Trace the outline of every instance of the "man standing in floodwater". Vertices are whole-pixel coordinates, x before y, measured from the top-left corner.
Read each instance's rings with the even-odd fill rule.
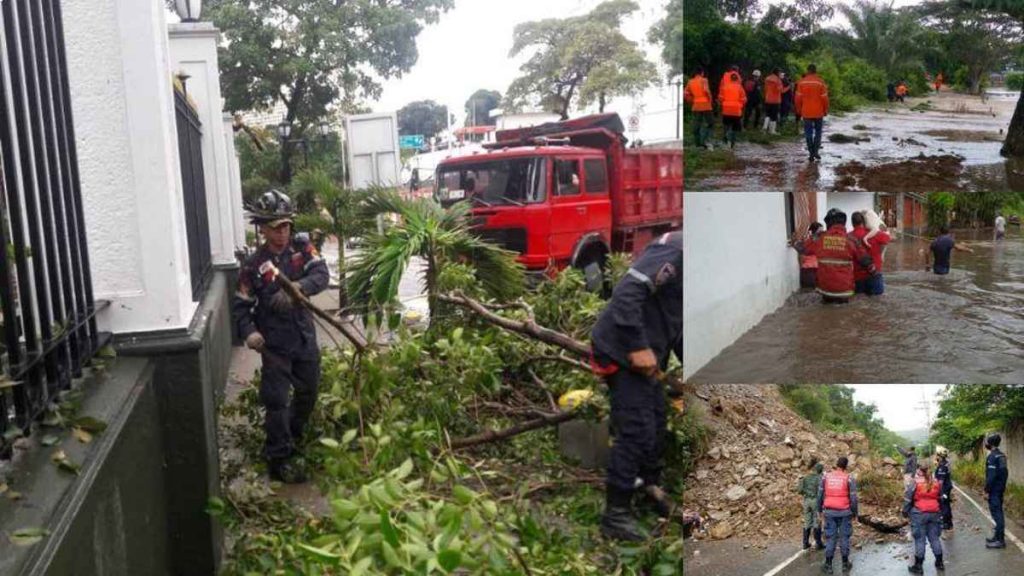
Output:
[[[997,213],[997,216],[994,223],[995,231],[995,240],[1001,240],[1005,237],[1006,227],[1006,220],[1001,213]]]
[[[810,63],[806,73],[796,86],[795,105],[798,117],[803,118],[805,138],[810,162],[821,159],[819,152],[821,144],[823,129],[823,119],[829,112],[829,100],[827,86],[824,81],[817,73],[816,65]]]
[[[927,256],[926,265],[926,271],[933,271],[938,275],[945,275],[949,273],[951,268],[951,255],[953,250],[972,252],[974,251],[961,244],[956,242],[947,225],[940,226],[940,236],[931,243],[930,250]]]

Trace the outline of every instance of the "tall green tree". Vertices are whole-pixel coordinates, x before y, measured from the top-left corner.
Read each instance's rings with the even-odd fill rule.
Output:
[[[969,92],[977,94],[982,91],[984,77],[991,72],[998,71],[1013,60],[1012,47],[1019,42],[1022,34],[1022,23],[1005,14],[978,11],[958,2],[935,2],[922,5],[919,11],[929,29],[937,33],[944,53],[957,68],[945,70],[947,78],[958,69],[962,68]]]
[[[293,137],[300,137],[321,119],[336,111],[345,111],[363,98],[378,98],[381,92],[380,79],[394,77],[411,69],[418,57],[416,38],[426,24],[437,22],[441,14],[454,6],[454,0],[383,0],[373,1],[307,0],[206,0],[204,16],[220,29],[223,39],[219,53],[222,86],[227,109],[231,111],[265,110],[281,103],[286,107],[285,119],[295,125]],[[284,147],[285,167],[293,147]]]
[[[465,103],[465,110],[467,115],[466,122],[466,126],[486,126],[495,125],[489,116],[490,111],[500,106],[502,96],[500,92],[492,90],[480,89],[473,93]]]
[[[647,60],[638,45],[624,36],[620,30],[621,20],[639,8],[634,0],[608,0],[583,16],[527,22],[516,26],[510,57],[515,57],[529,49],[534,51],[520,69],[523,74],[510,85],[506,98],[513,109],[535,104],[560,114],[564,120],[575,103],[581,109],[596,102],[601,112],[613,96],[636,94],[651,84],[657,77],[657,68]]]
[[[997,431],[1005,431],[1006,427],[1024,422],[1024,386],[1018,385],[1005,386],[989,385],[948,385],[943,393],[944,397],[940,402],[940,410],[932,428],[932,440],[960,454],[978,451],[985,434]]]
[[[859,0],[853,6],[840,4],[839,9],[846,17],[850,26],[852,52],[893,77],[901,75],[912,69],[922,67],[922,56],[921,49],[924,30],[916,14],[910,11],[896,9],[890,4],[879,3],[868,0]]]
[[[428,139],[445,130],[448,124],[446,117],[448,110],[446,106],[439,104],[432,100],[413,101],[400,109],[397,114],[400,135],[423,135]]]
[[[648,41],[653,44],[660,45],[662,59],[669,68],[669,78],[683,74],[684,21],[683,16],[683,10],[684,0],[671,0],[666,8],[666,16],[652,27],[648,34]]]

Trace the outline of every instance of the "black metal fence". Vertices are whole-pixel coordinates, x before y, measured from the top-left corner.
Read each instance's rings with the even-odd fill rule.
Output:
[[[175,103],[180,165],[184,194],[183,198],[185,213],[193,300],[198,301],[212,270],[212,265],[201,142],[202,142],[202,124],[196,112],[190,104],[185,89],[185,77],[178,77],[182,84],[175,89]]]
[[[0,146],[0,290],[3,339],[0,378],[0,458],[9,457],[13,439],[30,432],[31,423],[53,407],[59,393],[68,388],[109,336],[98,332],[94,314],[107,302],[94,302],[87,250],[69,93],[60,0],[3,0],[0,15]]]

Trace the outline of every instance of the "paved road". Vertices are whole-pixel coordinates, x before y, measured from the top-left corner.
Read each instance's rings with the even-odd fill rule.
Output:
[[[991,521],[963,495],[958,494],[954,506],[954,521],[956,528],[943,542],[946,571],[938,574],[934,567],[934,559],[929,548],[924,566],[926,575],[961,576],[988,576],[1024,574],[1024,544],[1019,545],[1007,539],[1008,548],[1001,550],[989,550],[985,548],[985,538],[991,535]],[[795,536],[789,552],[783,557],[784,550],[776,546],[766,550],[742,550],[742,543],[735,542],[731,551],[725,548],[727,541],[689,546],[684,562],[687,576],[815,576],[820,574],[823,552],[799,552],[797,540]],[[870,576],[908,574],[906,568],[913,561],[912,542],[909,538],[904,542],[878,545],[873,543],[865,544],[862,549],[852,551],[851,560],[854,565],[848,576]],[[967,494],[980,506],[988,510],[978,494]],[[835,559],[835,575],[842,575],[838,552]],[[1021,531],[1010,523],[1008,532],[1019,536]],[[870,529],[857,524],[854,532],[863,534]],[[701,550],[701,555],[695,558],[690,551],[693,547]]]

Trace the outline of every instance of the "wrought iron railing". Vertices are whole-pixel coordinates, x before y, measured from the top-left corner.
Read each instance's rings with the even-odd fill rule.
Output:
[[[84,368],[109,336],[97,330],[95,315],[107,302],[95,302],[93,298],[70,102],[60,0],[4,0],[0,9],[0,217],[0,291],[3,339],[0,379],[0,458],[10,457],[12,441],[31,432],[32,423],[55,406],[59,392],[70,389],[73,378],[81,377]]]
[[[183,198],[185,214],[193,300],[197,301],[200,297],[212,271],[212,264],[202,152],[202,124],[185,91],[185,76],[178,76],[181,85],[175,88],[175,104],[180,165],[183,188]]]

